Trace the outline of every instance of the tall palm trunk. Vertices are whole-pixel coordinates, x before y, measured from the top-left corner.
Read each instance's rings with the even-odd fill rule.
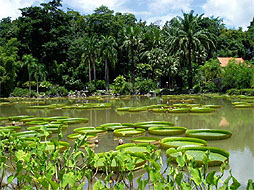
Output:
[[[37,90],[37,94],[39,94],[39,87],[38,76],[36,79],[36,84],[37,88],[36,86]]]
[[[96,82],[96,67],[95,56],[92,57],[93,63],[93,69],[94,79]]]
[[[134,51],[133,47],[131,47],[131,51],[132,61],[132,78],[133,92],[134,94],[135,88],[135,66],[134,55]]]
[[[30,98],[31,96],[31,75],[29,71],[29,88]]]
[[[189,73],[188,82],[189,90],[192,89],[192,70],[191,55],[191,43],[189,43],[188,46],[188,52],[189,50],[188,59],[188,67]]]
[[[88,61],[89,63],[89,81],[90,83],[92,79],[91,76],[91,56]]]
[[[105,73],[106,87],[107,92],[109,89],[109,74],[108,61],[109,60],[105,59]]]

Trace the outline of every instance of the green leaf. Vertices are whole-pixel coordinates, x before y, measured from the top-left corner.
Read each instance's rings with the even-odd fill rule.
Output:
[[[254,190],[254,183],[252,179],[249,179],[248,182],[247,186],[247,190]]]
[[[183,177],[183,173],[181,173],[183,172],[179,173],[176,175],[175,180],[178,186],[179,185],[180,186],[182,182]]]
[[[73,187],[75,183],[76,182],[74,173],[72,172],[68,172],[70,173],[65,173],[63,176],[63,180],[62,181],[63,185],[62,185],[64,189],[68,184],[72,187]]]
[[[230,186],[230,189],[234,190],[238,189],[241,185],[236,179],[236,178],[232,176],[233,182]]]
[[[13,179],[14,181],[15,176],[12,175],[8,177],[7,180],[8,184],[12,183]]]
[[[191,168],[192,181],[193,179],[194,181],[197,185],[201,185],[202,181],[202,175],[200,170],[195,168]]]
[[[182,156],[178,156],[176,160],[178,164],[180,167],[184,167],[185,163],[183,157]]]
[[[208,174],[206,178],[206,183],[210,185],[214,185],[214,180],[215,182],[214,178],[214,174],[215,176],[216,171],[215,171],[208,173]]]

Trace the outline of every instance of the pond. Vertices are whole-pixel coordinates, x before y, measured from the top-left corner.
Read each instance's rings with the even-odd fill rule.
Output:
[[[46,100],[46,104],[60,103],[63,104],[86,103],[91,102],[108,103],[112,103],[112,107],[105,109],[95,109],[91,110],[83,109],[26,109],[29,104],[17,104],[6,106],[0,106],[0,117],[5,117],[19,115],[29,115],[37,117],[62,116],[77,117],[84,117],[89,119],[89,123],[70,125],[64,132],[64,141],[74,142],[66,137],[73,132],[73,129],[84,126],[92,126],[96,127],[106,123],[131,123],[147,121],[171,121],[177,126],[184,127],[188,129],[223,129],[232,131],[232,138],[221,140],[208,140],[208,146],[213,146],[221,148],[229,152],[230,153],[229,162],[233,175],[241,184],[246,185],[248,180],[254,176],[254,108],[236,108],[232,107],[232,100],[227,98],[195,98],[192,103],[204,104],[208,105],[212,104],[221,105],[215,112],[206,114],[196,113],[180,113],[176,114],[172,113],[155,113],[150,111],[138,112],[124,112],[116,111],[116,108],[123,107],[137,107],[150,105],[171,103],[170,99],[163,99],[160,97],[133,97],[120,100],[118,99],[111,99],[104,98],[103,100],[73,99]],[[104,152],[115,149],[118,144],[118,138],[114,136],[112,130],[105,135],[100,136],[98,147],[95,147],[95,152]],[[131,137],[120,137],[123,139],[124,143],[131,142]],[[141,136],[151,136],[147,132]],[[167,159],[165,153],[163,153],[165,158],[163,160]],[[176,135],[180,137],[185,135]],[[164,136],[157,136],[163,138]]]

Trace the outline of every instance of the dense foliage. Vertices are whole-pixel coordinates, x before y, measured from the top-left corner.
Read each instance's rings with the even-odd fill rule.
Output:
[[[15,87],[24,88],[24,83],[28,82],[30,93],[35,89],[37,93],[48,90],[40,87],[40,83],[45,82],[71,90],[82,90],[87,88],[93,91],[97,89],[96,80],[106,80],[105,89],[109,89],[115,78],[120,75],[124,76],[127,82],[132,82],[132,93],[144,93],[155,88],[168,88],[179,91],[190,90],[193,86],[195,91],[224,91],[230,88],[252,88],[254,83],[246,82],[249,78],[244,74],[253,75],[253,70],[247,68],[239,74],[240,80],[235,85],[226,73],[233,69],[232,65],[225,69],[225,81],[222,88],[217,88],[214,79],[223,77],[215,66],[204,64],[209,60],[218,56],[231,57],[241,57],[253,64],[254,48],[254,24],[253,20],[247,30],[237,29],[227,29],[220,18],[209,18],[202,15],[195,15],[193,11],[174,18],[166,23],[163,27],[137,20],[133,14],[115,12],[104,6],[97,8],[93,14],[83,15],[74,10],[63,11],[61,7],[61,0],[52,0],[47,3],[43,3],[39,6],[32,6],[21,9],[22,15],[13,21],[8,17],[0,20],[0,96],[7,96],[13,91]],[[151,80],[156,85],[150,85],[151,89],[139,90],[138,81]],[[209,69],[219,73],[209,74]],[[201,79],[198,75],[204,75],[205,79]],[[35,80],[36,86],[30,85]],[[235,69],[241,69],[237,65]]]
[[[91,149],[86,146],[83,151],[80,146],[86,144],[86,138],[81,138],[76,140],[73,148],[67,147],[64,151],[60,147],[60,141],[52,140],[52,148],[47,147],[45,143],[41,143],[39,138],[35,138],[30,142],[20,138],[9,136],[8,139],[0,142],[0,189],[21,189],[25,190],[40,189],[52,189],[54,190],[67,189],[81,190],[86,185],[87,189],[103,190],[108,189],[122,190],[125,189],[153,189],[198,189],[203,190],[219,189],[224,190],[231,189],[236,190],[242,185],[232,175],[231,170],[228,177],[223,179],[227,162],[221,165],[220,172],[208,171],[209,153],[208,151],[203,158],[204,165],[198,168],[196,163],[190,155],[186,154],[178,156],[176,160],[177,166],[170,164],[170,159],[163,165],[160,151],[154,146],[148,145],[148,153],[137,152],[133,153],[129,151],[113,151],[102,153],[101,155],[97,154]],[[144,174],[136,178],[134,170],[139,159],[144,160]],[[253,189],[254,183],[250,178],[247,185],[247,189]],[[98,163],[102,162],[101,159],[103,159],[104,168],[98,167]]]

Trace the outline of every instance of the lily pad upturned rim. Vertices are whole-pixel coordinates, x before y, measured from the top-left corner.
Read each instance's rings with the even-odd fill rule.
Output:
[[[157,144],[159,144],[161,139],[158,137],[154,137],[148,136],[146,137],[138,137],[131,139],[131,141],[138,144],[141,143]],[[145,139],[146,140],[152,140],[150,141],[141,141]]]
[[[230,138],[232,136],[232,132],[228,130],[216,129],[190,129],[186,131],[186,135],[187,137],[191,137],[198,138],[206,140],[220,140]],[[217,136],[210,136],[199,134],[197,133],[210,133],[208,134],[216,133],[220,133],[225,135]]]
[[[203,139],[188,137],[166,137],[162,139],[160,143],[161,147],[161,148],[165,149],[172,148],[178,148],[179,146],[170,145],[166,144],[166,142],[181,141],[186,141],[200,143],[204,145],[202,146],[207,146],[207,141],[203,140]]]
[[[157,124],[158,125],[173,126],[174,126],[174,123],[169,121],[143,121],[145,122],[141,122],[133,123],[137,126],[146,125],[148,124],[155,125]]]
[[[115,131],[113,132],[115,136],[124,137],[128,137],[141,134],[145,133],[146,130],[141,128],[124,128],[120,129],[113,130]],[[136,133],[129,134],[125,134],[124,133],[124,136],[122,132],[124,131],[136,131]]]
[[[222,149],[215,147],[208,147],[190,146],[187,146],[183,147],[179,147],[178,149],[170,148],[166,151],[167,156],[170,156],[170,154],[179,152],[183,152],[183,153],[189,150],[198,151],[205,151],[203,152],[210,151],[212,153],[216,153],[221,155],[225,157],[226,158],[225,161],[228,161],[230,155],[229,152],[226,151]],[[215,160],[213,161],[209,161],[208,164],[210,166],[220,166],[223,162],[219,160]],[[202,160],[195,160],[198,166],[201,166],[203,164]],[[172,157],[174,162],[176,161],[176,157],[172,156],[174,157],[171,156]]]
[[[168,127],[170,126],[166,127],[168,126],[163,127],[159,126],[160,127],[152,127],[148,128],[148,132],[151,134],[158,135],[166,136],[169,135],[173,136],[171,135],[177,135],[184,134],[187,129],[188,128],[182,127],[174,127],[176,126]]]

